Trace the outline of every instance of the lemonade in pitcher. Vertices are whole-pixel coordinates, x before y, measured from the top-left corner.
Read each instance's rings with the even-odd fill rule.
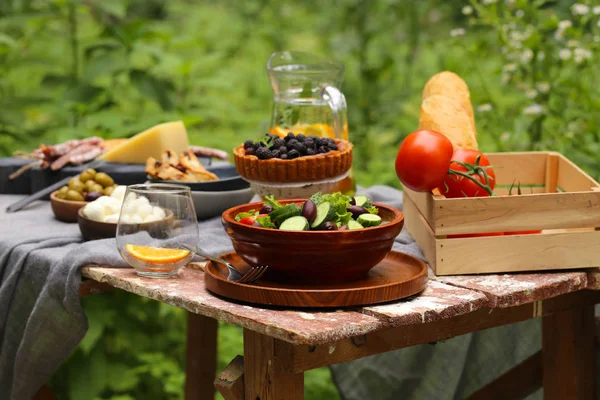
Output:
[[[348,140],[347,108],[345,98],[339,88],[343,82],[344,65],[309,53],[285,51],[274,53],[270,58],[267,64],[267,70],[274,94],[273,111],[271,122],[270,133],[283,137],[290,132],[297,134],[301,133],[307,136],[327,137]],[[355,191],[355,184],[351,168],[347,177],[341,180],[334,191],[339,191],[348,195],[353,195]]]

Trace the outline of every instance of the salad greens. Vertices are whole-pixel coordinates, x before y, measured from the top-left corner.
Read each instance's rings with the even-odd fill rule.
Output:
[[[330,194],[323,194],[319,192],[312,195],[306,202],[281,204],[272,196],[266,196],[262,208],[258,211],[254,210],[238,213],[234,219],[240,223],[268,228],[288,230],[348,230],[359,229],[379,225],[382,221],[378,214],[379,210],[373,204],[371,199],[363,195],[351,197],[338,192]]]

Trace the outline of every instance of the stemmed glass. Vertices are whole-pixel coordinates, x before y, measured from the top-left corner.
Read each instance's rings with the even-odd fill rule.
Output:
[[[151,278],[170,277],[176,275],[181,267],[190,262],[195,254],[199,235],[198,226],[190,188],[182,185],[164,184],[138,184],[128,186],[121,209],[117,230],[116,239],[118,250],[125,261],[135,269],[138,275]]]

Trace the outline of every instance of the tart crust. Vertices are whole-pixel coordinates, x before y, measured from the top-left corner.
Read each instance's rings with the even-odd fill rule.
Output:
[[[244,179],[267,182],[308,182],[333,178],[342,175],[350,169],[352,162],[353,146],[351,142],[344,140],[334,139],[338,149],[327,153],[301,157],[291,160],[284,160],[275,158],[267,160],[260,160],[254,155],[245,155],[243,144],[238,146],[234,149],[234,160],[237,171]]]

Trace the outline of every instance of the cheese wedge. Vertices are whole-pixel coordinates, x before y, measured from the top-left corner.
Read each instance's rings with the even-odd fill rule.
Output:
[[[160,124],[153,127],[132,137],[123,143],[109,150],[100,157],[108,162],[134,164],[145,164],[149,157],[160,159],[163,152],[170,150],[178,154],[188,149],[189,143],[187,132],[185,126],[182,121],[177,121]]]

